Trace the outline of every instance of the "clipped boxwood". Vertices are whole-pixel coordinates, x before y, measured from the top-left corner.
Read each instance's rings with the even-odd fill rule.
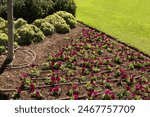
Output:
[[[4,33],[0,33],[0,46],[7,46],[8,40],[8,36]]]
[[[59,11],[55,13],[57,14],[65,20],[66,22],[70,27],[71,28],[75,28],[77,23],[76,19],[75,18],[72,14],[65,11]]]
[[[0,16],[0,33],[6,33],[8,31],[6,29],[7,25],[7,21],[6,21],[2,18]]]
[[[17,38],[16,41],[17,41],[19,45],[30,45],[28,44],[39,42],[43,40],[45,36],[44,35],[42,31],[37,27],[35,25],[27,24],[25,25],[24,25],[18,29],[15,33],[15,38]]]
[[[41,30],[37,27],[35,25],[29,24],[29,25],[32,29],[34,32],[33,43],[37,43],[42,41],[45,37],[45,36]]]
[[[15,22],[14,20],[15,27],[16,29],[19,28],[24,25],[27,24],[27,21],[22,18],[17,19]]]
[[[69,25],[67,25],[66,21],[58,15],[55,13],[55,14],[47,16],[45,19],[47,21],[55,27],[55,30],[56,32],[61,34],[68,33],[70,29]]]
[[[38,19],[34,21],[33,25],[37,26],[44,34],[44,35],[48,36],[46,35],[52,35],[54,32],[54,26],[50,24],[50,23],[43,19]]]
[[[2,18],[0,16],[0,29],[2,29],[6,27],[6,21]]]

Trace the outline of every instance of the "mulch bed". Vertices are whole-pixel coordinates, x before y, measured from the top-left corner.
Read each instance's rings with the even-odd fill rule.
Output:
[[[127,67],[128,61],[123,61],[122,65],[119,62],[121,61],[116,60],[116,63],[114,62],[110,64],[105,61],[106,63],[101,65],[100,71],[93,70],[93,72],[85,74],[83,72],[83,76],[87,78],[80,82],[78,77],[76,76],[80,76],[84,68],[90,71],[92,68],[83,65],[80,58],[85,56],[84,53],[82,57],[77,58],[78,69],[75,70],[75,75],[65,76],[69,74],[61,72],[61,70],[55,73],[59,74],[62,78],[63,76],[67,82],[63,83],[50,84],[46,85],[44,83],[47,77],[51,77],[52,74],[50,74],[52,70],[46,70],[40,71],[40,76],[37,77],[31,76],[28,78],[33,81],[38,86],[35,88],[39,89],[42,94],[42,97],[37,97],[33,94],[32,96],[28,94],[34,93],[28,89],[24,89],[20,99],[88,99],[109,99],[109,98],[116,99],[149,99],[150,95],[148,94],[149,92],[150,65],[147,65],[146,67],[138,69],[131,69],[133,70],[126,69]],[[24,65],[32,62],[33,56],[24,50],[30,51],[29,50],[33,51],[36,55],[36,59],[33,63],[41,68],[42,64],[47,61],[48,57],[53,53],[56,53],[61,50],[67,45],[72,44],[73,40],[71,39],[77,39],[82,30],[88,27],[80,23],[78,23],[76,28],[71,30],[69,34],[55,34],[51,36],[45,38],[43,42],[35,44],[29,45],[31,46],[20,47],[21,49],[16,50],[14,60],[12,64],[15,66],[20,65]],[[136,82],[138,85],[141,81],[140,77],[144,77],[144,80],[149,80],[143,82],[147,83],[148,89],[138,89],[143,90],[147,93],[142,97],[142,92],[137,92],[137,98],[132,98],[135,97],[130,95],[128,96],[123,96],[119,98],[118,93],[116,98],[112,97],[118,92],[120,87],[124,87],[129,81],[122,81],[118,78],[119,76],[115,77],[117,69],[118,71],[121,68],[125,68],[128,75],[133,75],[137,80]],[[16,93],[20,93],[20,89],[22,80],[19,76],[23,74],[28,73],[35,68],[31,67],[27,67],[18,69],[5,69],[0,75],[0,89],[14,89],[19,88]],[[108,49],[107,46],[102,48],[104,48],[104,54],[100,55],[101,60],[113,60],[112,55],[119,53],[118,49],[127,49],[131,52],[135,54],[136,56],[139,52],[126,46],[103,34],[102,33],[104,39],[109,40],[107,44],[102,41],[103,45],[108,44],[108,47],[115,43],[114,47]],[[94,74],[98,75],[101,78],[93,80],[96,86],[92,89],[88,89],[84,87],[88,82],[91,83],[91,77]],[[6,92],[0,92],[0,99],[11,99],[14,94],[14,91]],[[52,88],[58,88],[57,84],[61,90],[61,95],[56,94],[52,95],[49,93]],[[1,67],[6,57],[6,54],[0,56],[0,65]],[[145,62],[150,62],[150,58],[142,54],[141,54]],[[67,92],[71,89],[75,90],[73,94]],[[122,53],[122,58],[127,58],[126,54]],[[96,42],[91,42],[93,45],[93,47],[96,46]],[[105,94],[108,93],[108,97],[107,96],[103,97],[103,94]],[[110,87],[108,82],[112,82]],[[94,92],[96,94],[89,94]],[[97,54],[95,58],[98,58]],[[119,95],[121,95],[128,92],[123,93]],[[111,43],[110,45],[108,43]],[[113,90],[113,92],[110,91]],[[83,46],[85,45],[80,45]],[[91,47],[86,47],[89,48]]]

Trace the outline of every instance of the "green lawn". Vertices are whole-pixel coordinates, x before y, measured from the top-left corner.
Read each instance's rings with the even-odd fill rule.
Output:
[[[94,27],[99,30],[104,32],[114,37],[123,42],[127,43],[127,44],[137,48],[147,54],[150,55],[150,5],[150,0],[75,0],[77,4],[78,9],[77,10],[77,19],[82,22],[83,22],[88,25]]]

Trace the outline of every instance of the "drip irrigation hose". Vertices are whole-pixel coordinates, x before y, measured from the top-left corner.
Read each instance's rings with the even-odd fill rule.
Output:
[[[88,82],[83,82],[79,83],[77,82],[71,83],[73,82],[69,82],[67,83],[63,83],[51,85],[37,86],[36,89],[48,88],[58,86],[71,85],[75,84],[78,85],[82,85],[87,83]],[[18,89],[0,89],[0,92],[13,92],[17,90]],[[96,81],[96,83],[100,83],[102,81]],[[31,90],[29,89],[25,89],[27,90],[22,90],[24,91]]]
[[[24,50],[23,51],[20,47],[15,50],[16,51],[20,49],[22,50],[20,51],[22,51],[26,53],[30,56],[32,57],[32,61],[27,64],[17,65],[7,65],[9,66],[5,68],[9,70],[12,69],[19,69],[29,67],[33,62],[34,64],[34,60],[35,61],[37,56],[36,55],[34,51],[30,50]]]
[[[63,98],[58,98],[55,100],[71,100],[71,97],[65,97]],[[85,94],[80,96],[79,95],[78,99],[83,99],[87,97],[87,95]],[[98,96],[104,93],[97,93],[96,97],[97,96]],[[102,90],[98,91],[96,92],[102,92]]]
[[[67,83],[63,83],[51,85],[38,86],[36,87],[37,89],[46,88],[57,86],[70,85],[77,84],[78,85],[82,85],[87,83],[87,81],[85,82],[72,82],[72,80],[77,79],[79,78],[74,78],[72,79],[68,82]],[[0,89],[0,92],[13,92],[17,90],[18,89]],[[137,76],[134,78],[137,79],[143,77],[144,75],[148,75],[150,73],[145,73],[145,74]],[[35,79],[35,78],[31,80],[44,80],[47,78],[39,78]],[[111,78],[112,82],[117,82],[121,80],[119,79],[113,79],[115,80],[112,79]],[[103,81],[99,80],[97,81],[96,82],[96,83],[100,83]],[[27,89],[23,91],[29,90],[30,89]],[[101,79],[104,80],[108,80],[106,79]]]

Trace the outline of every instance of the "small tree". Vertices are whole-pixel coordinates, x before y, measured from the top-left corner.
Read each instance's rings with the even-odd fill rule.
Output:
[[[13,29],[14,31],[13,18],[13,0],[7,0],[7,5],[8,15],[7,13],[8,21],[8,39],[9,37],[8,44],[8,51],[7,58],[6,61],[7,59],[10,63],[13,59],[14,49],[14,43],[13,45],[14,41],[14,36],[13,31],[14,33]]]

